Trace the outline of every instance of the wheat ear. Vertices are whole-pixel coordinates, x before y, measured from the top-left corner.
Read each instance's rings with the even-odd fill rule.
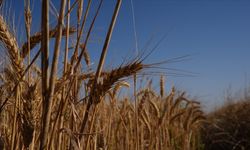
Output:
[[[4,45],[8,51],[8,54],[10,58],[10,60],[15,70],[16,71],[20,73],[21,73],[22,69],[22,65],[21,61],[19,57],[19,50],[16,38],[15,37],[10,30],[8,26],[3,17],[3,16],[0,15],[0,40]]]

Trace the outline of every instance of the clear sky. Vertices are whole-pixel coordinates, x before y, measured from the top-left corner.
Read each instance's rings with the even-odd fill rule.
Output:
[[[152,60],[162,60],[173,57],[189,54],[191,55],[191,60],[170,65],[175,68],[189,71],[197,73],[196,77],[168,77],[167,84],[173,83],[179,89],[186,90],[190,95],[197,96],[206,105],[215,105],[219,103],[223,97],[224,93],[230,86],[234,90],[238,90],[244,88],[246,80],[250,74],[250,23],[250,0],[143,0],[134,0],[134,4],[136,20],[136,30],[138,34],[139,44],[140,48],[144,46],[147,41],[152,35],[158,40],[163,34],[167,33],[167,37],[152,55]],[[133,45],[133,35],[131,11],[131,6],[129,2],[124,3],[117,26],[117,30],[113,39],[121,39],[121,43],[127,41]],[[118,51],[126,50],[128,48],[120,47]],[[115,43],[113,47],[117,46]]]
[[[184,76],[184,77],[167,76],[166,84],[170,85],[174,84],[178,89],[185,90],[190,95],[198,97],[206,107],[214,106],[222,102],[223,95],[230,85],[233,90],[238,90],[244,87],[250,75],[250,13],[250,0],[133,0],[134,5],[136,28],[138,39],[139,51],[146,45],[148,41],[151,41],[150,48],[154,47],[159,40],[165,35],[168,35],[161,43],[153,54],[146,61],[147,63],[160,61],[188,54],[191,55],[189,60],[184,61],[177,63],[163,65],[163,67],[170,67],[195,73],[195,77]],[[132,58],[134,54],[135,42],[133,28],[131,5],[130,0],[123,0],[121,9],[113,35],[108,53],[106,67],[113,66],[114,63],[121,63],[126,58]],[[99,56],[103,42],[111,16],[112,10],[115,4],[115,0],[105,0],[92,37],[92,41],[89,46],[92,60],[99,58]],[[39,21],[40,9],[40,0],[35,0],[34,13],[34,19],[33,31],[37,31],[40,27]],[[20,8],[23,7],[22,1],[18,0],[13,0],[13,2],[16,13],[20,15]],[[59,0],[53,0],[57,8]],[[72,22],[76,22],[76,18],[72,18]],[[164,71],[168,74],[168,69]],[[154,84],[158,84],[157,80]],[[94,13],[94,10],[90,15]]]

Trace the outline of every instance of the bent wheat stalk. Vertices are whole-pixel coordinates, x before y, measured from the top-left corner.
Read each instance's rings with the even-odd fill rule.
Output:
[[[35,33],[33,36],[30,37],[30,49],[33,49],[36,45],[40,43],[42,39],[42,33],[40,32]],[[28,55],[28,41],[24,43],[21,49],[21,57],[24,58]],[[75,31],[75,28],[72,27],[68,29],[67,28],[62,30],[62,36],[66,36],[67,34],[71,34],[75,33],[76,29]],[[55,38],[57,35],[57,27],[49,31],[49,38]],[[67,31],[68,30],[70,31]]]

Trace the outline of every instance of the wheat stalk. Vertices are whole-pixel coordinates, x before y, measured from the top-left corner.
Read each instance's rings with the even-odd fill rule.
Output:
[[[47,148],[47,140],[49,132],[49,125],[48,110],[49,110],[51,106],[50,104],[52,104],[48,101],[49,77],[48,73],[49,67],[49,62],[48,64],[49,56],[49,0],[43,0],[42,3],[42,18],[41,27],[42,31],[41,40],[41,58],[42,78],[42,101],[43,105],[42,110],[42,122],[40,140],[40,149],[42,150]]]
[[[164,77],[165,76],[161,75],[160,80],[160,95],[163,99],[164,96],[165,90],[165,84]]]

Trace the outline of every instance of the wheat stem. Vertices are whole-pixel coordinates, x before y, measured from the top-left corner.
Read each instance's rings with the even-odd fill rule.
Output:
[[[48,86],[49,80],[48,76],[49,64],[49,0],[43,0],[42,3],[42,15],[41,20],[42,18],[41,25],[42,33],[41,48],[41,52],[42,52],[41,56],[42,80],[42,100],[43,104],[42,115],[42,122],[40,140],[40,150],[43,150],[47,148],[47,141],[49,129],[49,118],[47,117],[49,104],[50,103],[48,100]]]

